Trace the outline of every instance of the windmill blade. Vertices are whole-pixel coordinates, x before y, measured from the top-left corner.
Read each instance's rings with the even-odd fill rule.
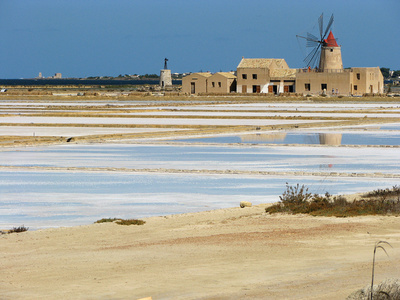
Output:
[[[316,60],[320,58],[320,56],[321,50],[318,48],[315,54],[312,58],[310,62],[310,66],[314,67],[315,66],[316,68],[317,64]],[[319,62],[318,60],[318,64],[319,66]]]
[[[322,42],[323,36],[322,37],[323,30],[323,13],[322,13],[319,18],[318,20],[319,28],[320,36]]]
[[[323,37],[322,39],[324,39],[326,36],[328,32],[329,32],[334,20],[334,17],[332,13],[330,20],[329,21]]]
[[[314,47],[318,46],[318,45],[320,42],[316,36],[308,32],[307,31],[307,36],[306,41],[307,39],[306,47]]]
[[[313,66],[318,55],[317,55],[319,52],[321,44],[317,44],[319,45],[313,49],[307,56],[304,60],[307,66]]]

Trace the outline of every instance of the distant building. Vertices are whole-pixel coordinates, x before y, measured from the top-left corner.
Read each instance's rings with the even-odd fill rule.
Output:
[[[237,78],[233,73],[229,72],[217,72],[209,77],[207,80],[207,92],[211,94],[224,94],[234,92],[236,92],[237,80]]]
[[[286,92],[294,92],[295,79],[296,69],[290,69],[284,59],[242,58],[237,68],[237,92],[240,93],[275,93],[274,94]]]
[[[207,73],[196,73],[185,76],[182,80],[182,91],[187,94],[205,94],[228,93],[234,92],[233,86],[236,86],[236,92],[241,94],[254,93],[274,94],[289,93],[296,93],[306,95],[348,95],[360,96],[366,94],[382,94],[384,90],[384,79],[379,67],[343,69],[341,49],[332,33],[329,29],[333,21],[333,14],[331,20],[320,41],[313,38],[307,37],[308,42],[317,46],[310,62],[317,58],[320,50],[318,67],[314,68],[309,67],[304,69],[291,69],[284,59],[250,58],[242,58],[238,66],[235,79],[228,73],[221,72],[213,74]],[[329,33],[325,40],[325,35]]]
[[[172,81],[171,70],[169,69],[167,69],[167,64],[168,60],[166,57],[164,60],[164,70],[163,68],[160,72],[160,85],[161,89],[172,86]]]
[[[61,73],[57,73],[52,77],[55,79],[61,79],[62,78],[62,74]]]
[[[191,94],[208,93],[208,80],[212,75],[211,73],[207,72],[203,73],[203,72],[199,73],[193,73],[182,78],[182,92],[186,94]]]

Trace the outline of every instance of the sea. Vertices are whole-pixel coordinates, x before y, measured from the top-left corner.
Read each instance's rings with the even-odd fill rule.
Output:
[[[110,79],[106,80],[100,79],[41,79],[0,79],[0,86],[25,86],[38,85],[42,86],[51,85],[55,86],[62,85],[86,85],[91,86],[95,85],[108,86],[116,86],[127,85],[125,86],[134,85],[158,85],[160,80],[126,80]],[[172,80],[173,85],[182,85],[182,80]]]

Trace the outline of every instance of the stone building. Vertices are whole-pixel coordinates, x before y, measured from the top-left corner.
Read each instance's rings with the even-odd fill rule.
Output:
[[[186,76],[182,78],[182,92],[186,94],[192,94],[196,95],[201,94],[225,94],[233,92],[236,92],[236,76],[231,72],[218,72],[214,74],[208,72],[204,73],[193,73]]]
[[[318,68],[313,69],[309,68],[303,69],[290,69],[283,59],[242,59],[237,68],[238,83],[237,93],[271,93],[278,94],[288,92],[293,92],[301,94],[320,95],[353,95],[357,96],[367,94],[379,94],[383,93],[384,84],[382,75],[379,67],[365,68],[357,68],[343,69],[341,48],[337,43],[331,31],[321,47],[319,64]]]
[[[182,92],[189,95],[193,94],[206,93],[208,92],[207,86],[208,80],[208,78],[212,76],[212,74],[208,72],[201,72],[199,73],[193,73],[186,76],[182,78]]]
[[[162,89],[166,89],[164,88],[168,87],[172,86],[172,81],[171,70],[167,68],[167,64],[168,60],[166,57],[164,60],[164,69],[161,69],[160,72],[160,88]]]
[[[341,52],[341,48],[337,43],[331,31],[329,35],[321,49],[320,61],[318,69],[299,69],[296,75],[296,92],[304,94],[346,95],[383,94],[383,77],[379,67],[367,68],[357,68],[343,69]]]
[[[284,59],[274,59],[252,58],[242,58],[237,68],[237,93],[273,93],[275,94],[287,92],[294,92],[295,77],[296,71],[295,69],[290,69]]]
[[[224,94],[234,92],[236,92],[236,77],[233,73],[229,72],[217,72],[208,78],[207,83],[207,93],[216,94]]]
[[[319,64],[317,68],[291,69],[284,59],[248,58],[243,57],[238,66],[236,78],[231,73],[221,72],[213,74],[207,73],[195,73],[184,77],[182,81],[182,91],[187,94],[213,94],[230,93],[235,91],[239,94],[261,93],[270,94],[293,93],[308,95],[333,95],[360,96],[366,94],[382,94],[384,87],[383,77],[379,67],[343,69],[341,49],[331,31],[328,37],[321,41]]]

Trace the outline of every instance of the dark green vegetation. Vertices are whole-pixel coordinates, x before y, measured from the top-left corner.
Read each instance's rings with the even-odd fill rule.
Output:
[[[29,228],[24,226],[23,224],[22,226],[18,227],[14,227],[11,229],[6,232],[8,233],[18,233],[27,231]]]
[[[392,70],[392,73],[390,69],[391,68],[387,68],[383,67],[381,68],[380,69],[382,74],[385,79],[387,79],[398,78],[400,75],[400,70]]]
[[[96,223],[100,223],[115,222],[116,224],[123,225],[141,225],[145,224],[145,221],[136,219],[127,219],[109,218],[104,218],[94,222]]]
[[[308,192],[308,188],[303,185],[289,186],[286,182],[286,191],[281,195],[278,203],[266,208],[266,212],[271,213],[286,213],[297,214],[301,213],[316,216],[328,216],[345,217],[365,215],[400,215],[400,186],[393,186],[392,189],[379,189],[366,194],[359,199],[352,201],[347,201],[345,197],[341,196],[331,196],[328,192],[324,195],[312,194]]]

